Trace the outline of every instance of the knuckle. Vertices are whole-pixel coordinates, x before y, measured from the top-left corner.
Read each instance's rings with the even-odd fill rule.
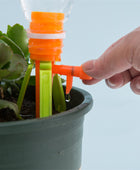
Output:
[[[134,31],[132,32],[126,36],[124,40],[126,45],[126,59],[128,63],[136,69],[140,70],[140,45],[139,47],[140,41],[140,31]]]

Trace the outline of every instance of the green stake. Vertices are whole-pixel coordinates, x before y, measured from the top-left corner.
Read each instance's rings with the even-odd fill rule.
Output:
[[[50,62],[40,62],[40,116],[41,118],[46,117],[48,117],[52,115],[52,63]]]

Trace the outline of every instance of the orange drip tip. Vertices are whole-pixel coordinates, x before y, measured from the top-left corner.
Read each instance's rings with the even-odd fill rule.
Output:
[[[66,94],[68,95],[70,92],[72,88],[73,80],[73,76],[69,75],[70,76],[67,76],[66,89]]]

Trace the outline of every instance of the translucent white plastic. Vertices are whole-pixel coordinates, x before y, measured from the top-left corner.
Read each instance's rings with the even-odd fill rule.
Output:
[[[73,0],[20,0],[21,2],[22,7],[25,15],[28,21],[31,21],[31,13],[32,11],[47,12],[57,12],[64,13],[65,15],[65,21],[67,20],[71,12],[72,7],[73,3]]]

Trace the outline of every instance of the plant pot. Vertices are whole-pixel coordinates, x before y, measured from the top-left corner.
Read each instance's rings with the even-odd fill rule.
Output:
[[[82,146],[83,128],[84,116],[91,108],[93,103],[91,95],[87,92],[78,88],[73,88],[71,92],[71,100],[68,104],[68,111],[58,114],[48,118],[38,119],[34,119],[14,122],[2,123],[0,125],[0,170],[53,170],[76,170],[80,169],[81,165],[81,156]]]

